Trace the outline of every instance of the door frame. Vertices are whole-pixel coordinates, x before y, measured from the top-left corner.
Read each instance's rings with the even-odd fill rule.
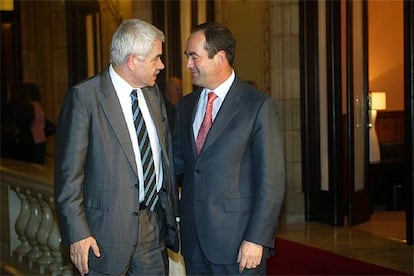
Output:
[[[303,162],[302,173],[302,181],[305,194],[305,220],[310,221],[318,221],[335,226],[344,226],[344,210],[343,197],[344,193],[343,160],[343,136],[341,108],[342,104],[341,93],[341,34],[340,30],[341,26],[340,1],[325,1],[326,18],[319,18],[320,10],[320,1],[303,1],[299,2],[300,24],[301,98],[302,158]],[[326,42],[326,57],[320,57],[319,52],[319,44],[321,39]],[[326,132],[321,132],[321,113],[326,114],[327,122]],[[322,97],[321,90],[326,91],[326,109],[321,109],[320,98]],[[324,20],[326,30],[324,34],[320,32],[318,24],[319,19]],[[321,150],[321,139],[327,139],[327,148]],[[320,188],[327,179],[321,179],[327,175],[328,185],[324,188]],[[321,163],[327,164],[327,173],[320,173],[326,168],[322,168]],[[327,149],[327,163],[323,158],[322,153]],[[327,137],[322,137],[325,133]]]
[[[405,131],[406,135],[405,140],[406,151],[405,162],[406,166],[405,181],[406,193],[405,191],[406,199],[406,239],[408,244],[413,244],[414,233],[413,224],[413,219],[414,175],[414,138],[413,140],[414,132],[414,82],[413,78],[414,72],[414,1],[404,1],[404,48],[404,97]]]

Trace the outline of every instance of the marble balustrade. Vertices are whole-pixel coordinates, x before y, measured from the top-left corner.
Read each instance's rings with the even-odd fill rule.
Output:
[[[7,199],[7,206],[4,206],[9,210],[4,210],[1,214],[8,213],[9,222],[5,223],[9,229],[2,229],[3,232],[9,230],[9,237],[8,244],[2,246],[2,248],[7,248],[9,252],[2,252],[2,262],[9,262],[17,267],[19,271],[29,272],[38,275],[73,275],[73,268],[67,255],[61,246],[61,240],[60,231],[57,223],[54,204],[53,191],[53,169],[49,167],[10,160],[2,159],[0,169],[0,181],[2,188],[2,199]],[[7,242],[2,239],[2,243]]]

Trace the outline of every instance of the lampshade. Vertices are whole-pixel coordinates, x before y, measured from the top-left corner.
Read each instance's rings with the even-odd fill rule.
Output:
[[[14,7],[14,1],[12,0],[1,0],[0,3],[0,10],[3,11],[13,11]]]
[[[376,110],[382,110],[386,109],[386,92],[371,92],[371,109]]]

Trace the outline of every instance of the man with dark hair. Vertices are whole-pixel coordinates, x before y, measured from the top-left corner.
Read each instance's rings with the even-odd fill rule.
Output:
[[[188,275],[209,274],[221,275],[226,274],[266,274],[266,259],[273,253],[275,236],[285,189],[285,166],[282,134],[279,125],[278,109],[272,99],[237,77],[232,67],[235,56],[236,43],[232,34],[225,26],[215,23],[204,23],[192,30],[186,45],[187,66],[191,72],[193,84],[199,86],[197,90],[182,98],[178,106],[174,136],[174,160],[177,174],[183,173],[183,178],[180,211],[182,250]]]

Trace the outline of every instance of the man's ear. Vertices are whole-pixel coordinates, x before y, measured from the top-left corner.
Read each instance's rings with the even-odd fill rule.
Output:
[[[127,62],[126,62],[129,69],[132,70],[136,68],[137,64],[139,61],[138,62],[138,57],[136,55],[132,54],[127,57]]]
[[[216,55],[217,58],[220,63],[222,63],[226,61],[227,59],[226,54],[224,50],[221,50],[217,52]]]

